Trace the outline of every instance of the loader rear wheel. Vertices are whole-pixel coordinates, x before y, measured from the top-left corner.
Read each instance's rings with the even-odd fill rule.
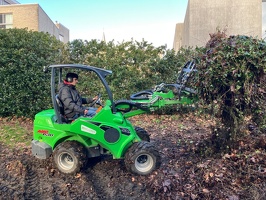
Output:
[[[87,157],[86,149],[79,143],[75,141],[67,141],[58,145],[55,149],[54,154],[53,152],[54,162],[55,166],[57,167],[59,171],[65,174],[75,174],[79,172],[87,163],[88,158]]]
[[[140,127],[135,127],[135,130],[137,134],[140,138],[141,140],[145,141],[150,142],[150,136],[146,130]]]
[[[147,175],[151,173],[154,170],[160,167],[161,162],[161,158],[158,151],[151,143],[144,141],[140,141],[142,142],[135,143],[129,148],[125,155],[125,159],[124,160],[126,168],[131,172],[140,175]]]

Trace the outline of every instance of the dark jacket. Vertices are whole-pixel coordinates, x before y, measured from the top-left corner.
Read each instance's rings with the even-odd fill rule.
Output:
[[[76,89],[74,85],[68,84],[69,83],[65,81],[61,83],[60,83],[58,87],[59,91],[59,97],[62,102],[64,105],[64,113],[66,117],[71,118],[75,116],[76,114],[83,115],[84,111],[86,108],[82,106],[82,104],[86,104],[94,102],[92,98],[82,98],[78,91]]]

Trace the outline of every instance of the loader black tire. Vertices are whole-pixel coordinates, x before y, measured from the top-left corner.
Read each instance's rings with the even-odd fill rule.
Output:
[[[81,171],[82,168],[86,166],[88,158],[87,156],[87,152],[84,146],[78,142],[76,141],[68,141],[61,143],[58,146],[57,145],[53,154],[54,163],[58,170],[64,174],[75,174]]]
[[[140,127],[135,127],[135,130],[140,139],[144,141],[150,142],[150,136],[146,130]]]
[[[154,170],[160,167],[161,163],[161,158],[159,153],[157,149],[150,143],[145,141],[141,141],[141,142],[134,143],[127,151],[125,155],[125,160],[124,158],[125,165],[127,170],[135,174],[142,175],[147,175],[151,173]]]

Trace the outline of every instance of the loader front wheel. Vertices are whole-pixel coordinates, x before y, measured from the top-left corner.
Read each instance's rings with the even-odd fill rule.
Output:
[[[158,151],[151,143],[145,141],[141,141],[141,142],[134,143],[128,150],[125,155],[125,165],[127,169],[128,170],[133,173],[140,175],[147,175],[151,173],[154,170],[160,167],[161,162],[161,158]]]
[[[75,174],[79,172],[86,165],[87,161],[87,156],[86,149],[79,143],[75,141],[67,141],[58,145],[55,149],[54,154],[53,152],[54,163],[58,170],[63,173],[66,174]]]

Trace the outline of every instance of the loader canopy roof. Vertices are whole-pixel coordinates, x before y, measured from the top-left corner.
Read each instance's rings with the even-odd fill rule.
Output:
[[[112,71],[111,70],[101,69],[103,68],[98,68],[93,66],[89,66],[80,64],[59,64],[57,65],[52,65],[48,67],[53,68],[73,68],[86,70],[91,71],[93,71],[105,78],[107,75],[112,74]]]

